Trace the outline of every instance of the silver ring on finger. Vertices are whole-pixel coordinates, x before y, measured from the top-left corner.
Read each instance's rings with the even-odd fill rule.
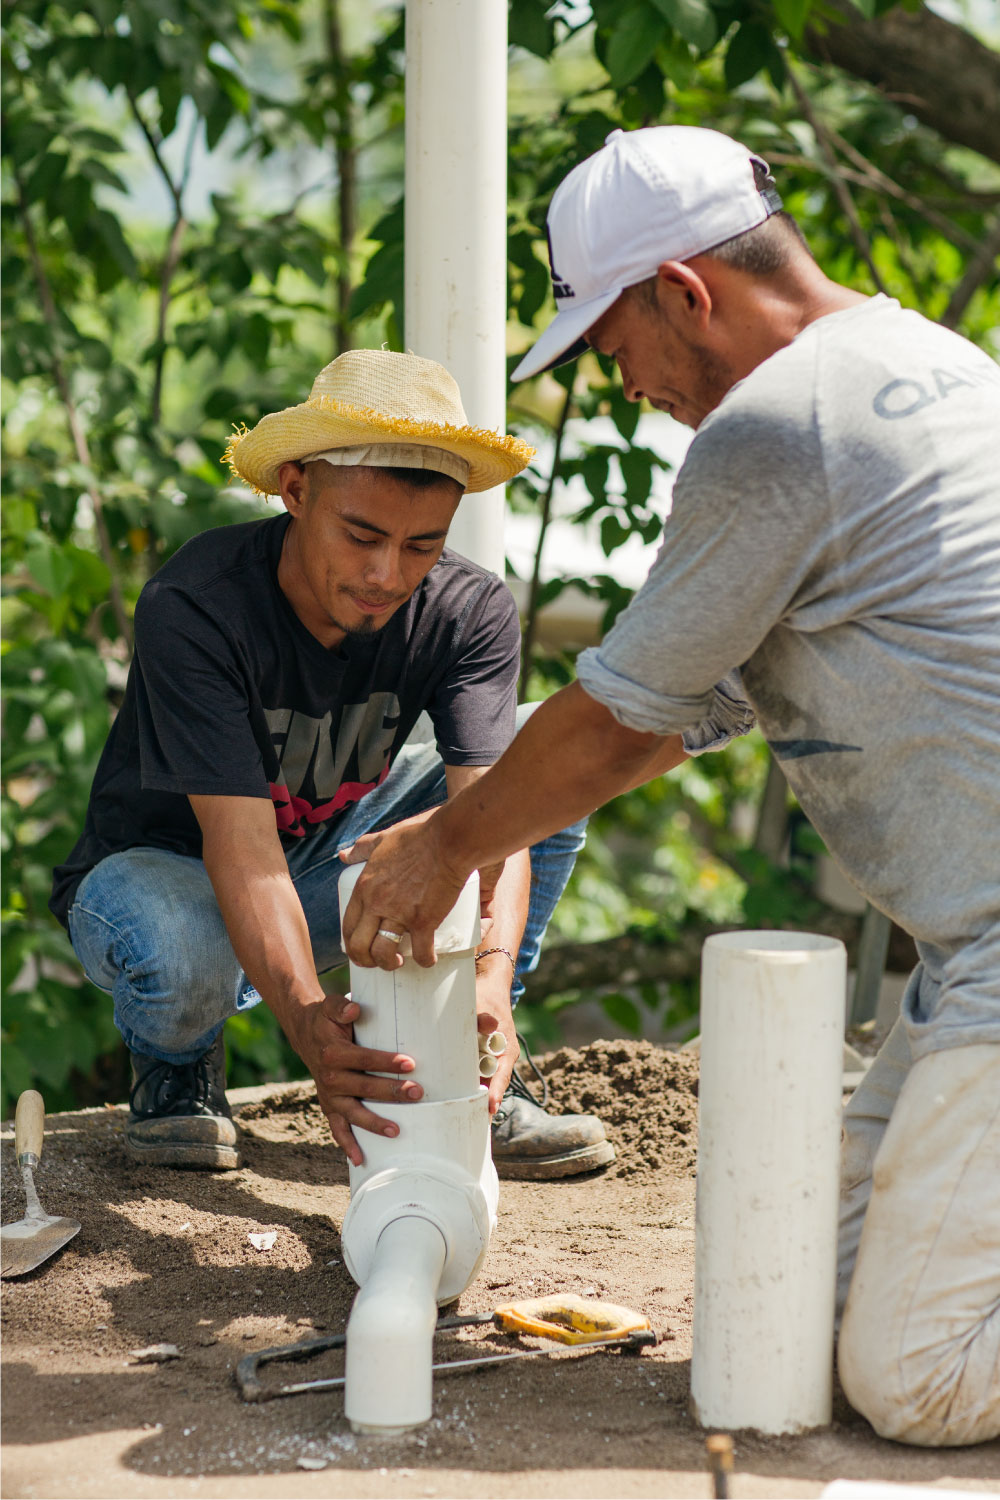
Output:
[[[377,931],[377,936],[397,945],[401,943],[403,935],[390,929],[380,927]]]

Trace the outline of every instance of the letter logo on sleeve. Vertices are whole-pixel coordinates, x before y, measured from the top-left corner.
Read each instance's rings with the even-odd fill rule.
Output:
[[[924,387],[919,381],[911,379],[896,379],[884,386],[875,396],[873,406],[876,415],[886,420],[895,420],[913,415],[928,406],[935,403],[938,398]]]

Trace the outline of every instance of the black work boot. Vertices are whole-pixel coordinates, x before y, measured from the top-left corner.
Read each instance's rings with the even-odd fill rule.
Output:
[[[499,1177],[511,1179],[555,1179],[591,1171],[609,1165],[615,1158],[614,1146],[607,1139],[603,1123],[593,1114],[550,1116],[535,1099],[516,1069],[491,1124],[492,1156]],[[547,1087],[543,1079],[543,1102],[547,1103]]]
[[[173,1064],[130,1050],[132,1077],[129,1119],[125,1135],[127,1153],[135,1159],[153,1165],[219,1170],[236,1169],[240,1164],[236,1130],[225,1093],[225,1051],[221,1030],[211,1048],[192,1063]]]

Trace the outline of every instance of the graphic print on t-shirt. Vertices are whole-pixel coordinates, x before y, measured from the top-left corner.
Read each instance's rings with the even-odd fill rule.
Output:
[[[271,740],[280,764],[280,780],[268,782],[279,831],[302,838],[310,828],[329,819],[373,790],[388,774],[390,753],[400,714],[400,702],[394,693],[373,693],[364,703],[345,705],[337,714],[336,725],[331,711],[319,719],[289,708],[264,709]]]

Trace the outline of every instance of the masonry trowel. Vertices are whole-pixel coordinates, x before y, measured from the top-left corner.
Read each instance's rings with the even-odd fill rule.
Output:
[[[44,1101],[36,1090],[27,1090],[19,1096],[15,1116],[15,1152],[22,1171],[26,1198],[25,1218],[0,1228],[0,1277],[6,1279],[28,1274],[63,1246],[80,1231],[80,1223],[69,1218],[49,1216],[42,1208],[34,1186],[33,1173],[41,1158],[44,1127]]]

